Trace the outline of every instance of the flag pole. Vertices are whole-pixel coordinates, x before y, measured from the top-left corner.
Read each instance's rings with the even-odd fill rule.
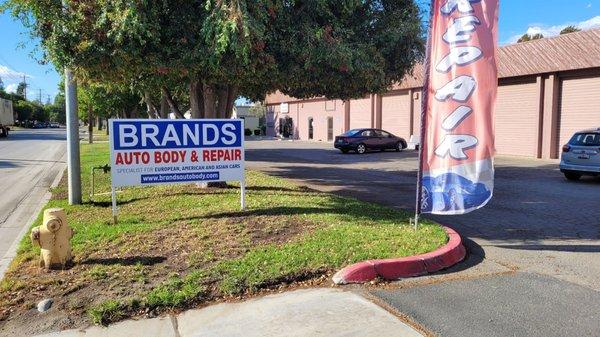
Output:
[[[421,216],[422,200],[422,183],[423,173],[424,151],[424,145],[426,137],[427,116],[429,89],[430,65],[431,61],[432,25],[434,6],[435,0],[430,1],[430,8],[426,49],[424,64],[424,82],[422,92],[420,127],[420,133],[418,157],[417,185],[416,192],[415,209],[414,230],[418,229],[420,214]]]

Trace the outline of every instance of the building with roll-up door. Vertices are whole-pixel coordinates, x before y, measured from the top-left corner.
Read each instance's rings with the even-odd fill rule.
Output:
[[[600,29],[595,29],[505,46],[498,49],[498,62],[499,84],[495,118],[496,149],[498,154],[523,156],[537,158],[558,158],[561,146],[567,142],[574,132],[584,129],[600,127]],[[298,100],[278,92],[267,96],[267,134],[273,136],[285,135],[299,140],[332,141],[335,136],[349,129],[371,127],[384,129],[408,140],[411,135],[419,134],[423,72],[423,65],[416,65],[412,74],[383,94],[372,94],[363,98],[345,101],[321,98]]]

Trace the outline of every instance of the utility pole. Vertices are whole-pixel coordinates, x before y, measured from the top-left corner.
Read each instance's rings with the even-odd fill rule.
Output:
[[[40,87],[38,97],[38,101],[41,105],[42,103],[42,90]]]
[[[65,94],[67,133],[67,150],[68,188],[68,197],[70,205],[82,203],[80,155],[79,140],[79,125],[77,101],[77,84],[73,77],[71,69],[65,67]],[[68,5],[67,0],[62,0],[63,12],[68,13],[67,9]]]
[[[66,68],[65,73],[66,114],[67,124],[67,138],[68,182],[68,197],[70,205],[82,203],[81,182],[80,153],[79,142],[79,125],[77,101],[77,84],[73,77],[73,73],[70,69]]]
[[[24,85],[23,94],[25,100],[27,100],[27,89],[26,76],[24,73],[23,77],[23,81]]]

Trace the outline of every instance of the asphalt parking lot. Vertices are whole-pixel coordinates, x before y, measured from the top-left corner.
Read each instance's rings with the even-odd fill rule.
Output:
[[[413,318],[434,333],[444,336],[563,336],[567,335],[594,336],[600,329],[600,264],[597,257],[600,250],[600,178],[586,177],[577,182],[566,181],[558,169],[558,161],[499,156],[496,160],[496,173],[494,197],[488,206],[472,213],[460,216],[430,217],[457,230],[466,240],[470,258],[461,265],[436,276],[398,282],[391,289],[373,291],[373,295],[395,309]],[[262,170],[274,175],[295,179],[309,187],[408,210],[414,210],[417,158],[417,152],[374,152],[363,155],[350,154],[344,155],[326,143],[275,141],[247,141],[246,159],[248,167]],[[443,299],[471,298],[473,305],[459,305],[445,316],[436,311]],[[489,323],[474,327],[465,323],[468,316],[478,317],[489,314]],[[431,286],[432,280],[446,284],[438,287]],[[421,305],[429,301],[431,307]],[[469,297],[472,288],[476,293]]]

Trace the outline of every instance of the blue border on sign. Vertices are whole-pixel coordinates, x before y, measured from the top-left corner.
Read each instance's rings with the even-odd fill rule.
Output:
[[[136,150],[206,148],[240,148],[243,143],[244,132],[241,120],[117,120],[113,120],[112,138],[114,150]]]

